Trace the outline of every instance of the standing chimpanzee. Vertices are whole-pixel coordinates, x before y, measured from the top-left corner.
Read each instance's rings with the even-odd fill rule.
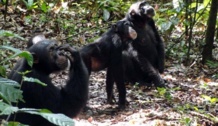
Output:
[[[20,59],[23,61],[18,61],[19,67],[11,72],[11,76],[8,78],[18,82],[22,84],[21,88],[25,102],[19,102],[18,105],[19,108],[35,108],[39,109],[44,108],[48,109],[54,113],[62,113],[70,117],[76,117],[84,106],[85,106],[88,98],[88,82],[89,78],[88,71],[85,66],[79,52],[73,48],[69,46],[62,47],[57,45],[56,41],[52,40],[42,39],[41,41],[30,46],[28,50],[33,56],[34,60],[33,66],[31,68],[27,63],[26,59]],[[26,124],[33,126],[48,126],[53,125],[45,119],[40,116],[23,113],[18,113],[11,116],[10,120],[15,120],[20,122]],[[66,67],[70,66],[69,78],[65,86],[60,89],[52,84],[51,79],[49,76],[52,73],[58,72],[68,68]],[[22,75],[17,72],[24,72],[26,71],[31,71],[24,76],[35,78],[48,85],[46,86],[42,86],[33,82],[22,81]],[[65,51],[70,53],[70,55],[66,55]]]
[[[149,5],[148,5],[146,1],[142,1],[132,4],[126,16],[123,20],[130,21],[133,25],[134,30],[136,30],[137,34],[137,38],[133,40],[133,42],[128,44],[125,48],[123,52],[122,59],[123,57],[124,76],[125,82],[130,82],[134,83],[136,82],[149,84],[150,83],[154,83],[155,86],[162,87],[164,86],[164,80],[160,77],[159,73],[163,73],[164,69],[164,59],[165,55],[164,48],[164,44],[159,35],[157,29],[156,29],[154,20],[152,18],[155,14],[155,12],[153,8]],[[114,79],[111,75],[111,71],[109,69],[107,72],[107,83],[106,81],[107,89],[107,93],[109,97],[110,95],[109,102],[112,102],[113,94],[113,85]]]
[[[111,71],[111,76],[113,76],[115,82],[116,82],[119,94],[119,107],[123,109],[125,103],[126,91],[123,78],[123,70],[122,55],[123,45],[124,45],[133,40],[137,37],[135,30],[131,27],[131,23],[128,21],[121,21],[123,20],[119,21],[114,25],[105,33],[98,39],[94,42],[85,46],[80,50],[81,54],[90,74],[92,70],[93,71],[97,71],[102,70],[106,68]]]

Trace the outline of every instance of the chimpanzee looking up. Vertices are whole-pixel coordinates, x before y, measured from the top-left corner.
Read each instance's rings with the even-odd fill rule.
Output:
[[[105,33],[98,39],[96,41],[85,46],[80,50],[81,54],[90,74],[92,70],[93,71],[98,71],[102,70],[106,68],[111,71],[111,73],[116,83],[118,89],[119,95],[119,106],[120,108],[124,107],[125,103],[126,91],[123,78],[122,55],[123,45],[124,45],[133,40],[137,37],[135,30],[131,27],[131,23],[127,21],[121,21],[123,20],[119,21],[114,25]]]
[[[81,109],[85,106],[88,98],[88,83],[89,77],[88,72],[82,59],[79,52],[69,46],[61,47],[62,46],[57,46],[56,41],[52,40],[42,39],[41,41],[29,47],[28,51],[33,55],[34,59],[34,63],[32,67],[28,66],[26,59],[21,59],[22,61],[18,61],[19,66],[16,70],[12,71],[11,75],[13,75],[8,78],[16,81],[21,84],[22,80],[22,76],[18,72],[32,71],[24,76],[35,78],[38,79],[48,85],[46,86],[42,86],[38,84],[24,81],[21,88],[25,102],[19,102],[18,105],[19,108],[38,108],[36,109],[44,108],[48,109],[54,113],[62,113],[70,117],[76,117],[79,113]],[[20,122],[26,124],[33,126],[54,126],[52,124],[40,116],[23,113],[18,113],[9,119],[12,120],[16,117],[15,120]],[[65,86],[60,89],[53,85],[49,76],[52,73],[61,71],[67,68],[70,64],[69,78]],[[71,56],[65,54],[65,52],[70,52]]]
[[[131,6],[126,16],[123,20],[130,21],[133,25],[134,30],[136,30],[137,34],[137,38],[133,40],[133,42],[128,44],[125,48],[122,55],[123,59],[124,74],[124,78],[126,82],[131,82],[136,83],[134,82],[145,83],[154,83],[155,86],[162,87],[164,86],[164,82],[162,78],[160,77],[159,72],[163,74],[164,68],[164,59],[165,55],[164,48],[164,44],[159,35],[157,29],[156,29],[154,20],[152,18],[155,14],[155,12],[153,8],[144,1],[140,1],[142,2],[137,2],[131,5]],[[109,69],[107,72],[107,81],[106,83],[107,87],[107,92],[108,96],[112,96],[109,98],[109,102],[112,102],[113,90],[113,84],[114,80],[112,76],[111,77],[111,72]]]
[[[165,55],[164,48],[164,44],[158,33],[157,29],[156,29],[154,21],[152,18],[155,14],[153,7],[151,7],[146,1],[142,1],[140,2],[134,3],[130,8],[127,14],[126,19],[126,20],[130,21],[134,24],[134,28],[136,31],[138,35],[137,40],[136,38],[132,44],[134,50],[136,50],[137,54],[132,62],[136,62],[141,68],[141,69],[135,71],[140,71],[141,75],[143,75],[142,77],[138,76],[136,82],[145,81],[151,83],[153,82],[155,86],[159,86],[160,87],[164,86],[164,82],[162,78],[160,77],[159,72],[163,74],[164,68],[164,59]],[[125,73],[129,74],[132,70],[127,68]],[[128,81],[128,79],[130,77],[126,77]],[[131,78],[130,81],[132,81]]]

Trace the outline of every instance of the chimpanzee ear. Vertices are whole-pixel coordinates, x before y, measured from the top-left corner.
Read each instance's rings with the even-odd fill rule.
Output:
[[[33,57],[33,62],[34,64],[38,64],[39,63],[39,59],[37,55],[35,53],[31,53]]]
[[[116,32],[118,32],[118,29],[116,24],[114,24],[110,27]]]

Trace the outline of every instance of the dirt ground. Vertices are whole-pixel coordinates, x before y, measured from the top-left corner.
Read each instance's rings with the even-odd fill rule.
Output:
[[[197,72],[198,68],[194,69],[187,68],[181,65],[175,65],[166,68],[165,72],[162,76],[167,82],[168,87],[166,92],[159,91],[155,88],[148,88],[145,86],[141,86],[130,84],[126,84],[127,90],[127,98],[128,104],[125,110],[120,111],[116,110],[117,104],[111,105],[106,103],[105,77],[106,71],[94,72],[92,73],[90,79],[90,98],[88,102],[88,105],[91,109],[85,112],[82,112],[75,121],[77,126],[183,126],[187,125],[196,126],[208,126],[217,125],[212,120],[210,116],[218,117],[218,105],[216,104],[209,103],[208,100],[201,96],[206,95],[213,97],[217,96],[218,92],[218,84],[217,80],[212,80],[204,76],[203,72]],[[55,78],[56,83],[61,83],[65,80]],[[116,100],[118,95],[115,85],[114,91]],[[61,74],[62,76],[65,74]]]

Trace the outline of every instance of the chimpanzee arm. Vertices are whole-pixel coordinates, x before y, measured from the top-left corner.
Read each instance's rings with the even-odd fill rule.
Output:
[[[111,73],[112,77],[109,79],[114,79],[115,83],[116,83],[119,94],[119,108],[123,109],[124,107],[125,109],[126,95],[126,90],[124,82],[123,68],[122,57],[122,46],[120,46],[121,42],[122,42],[119,36],[118,35],[114,35],[112,39],[113,43],[114,43],[113,46],[114,46],[112,50],[111,51],[111,55],[110,59],[112,59],[109,64],[108,69],[110,75]],[[114,85],[109,84],[109,88],[107,83],[107,90],[109,94],[107,95],[109,96],[108,100],[112,100],[110,98],[114,97],[113,96],[111,91],[113,86]],[[106,82],[113,82],[108,80],[107,80]]]
[[[153,82],[156,87],[163,87],[165,86],[164,82],[165,83],[163,79],[160,77],[159,72],[157,72],[157,71],[153,66],[147,59],[148,58],[142,57],[144,56],[139,54],[138,57],[135,58],[141,67],[142,70],[145,75],[146,73],[146,76],[150,78]]]
[[[70,117],[74,117],[80,112],[82,107],[85,107],[86,103],[88,99],[88,84],[89,76],[88,71],[84,64],[79,52],[70,47],[66,50],[69,51],[71,53],[72,57],[70,58],[71,66],[69,74],[69,80],[68,80],[66,85],[62,90],[62,95],[63,93],[62,100],[62,104],[61,106],[63,113]],[[73,112],[75,113],[72,113]]]
[[[154,32],[155,36],[155,37],[158,43],[157,44],[158,58],[158,69],[160,73],[163,73],[164,71],[164,64],[165,56],[164,43],[161,38],[159,34],[155,25],[155,23],[153,19],[151,19],[151,21],[150,19],[148,23],[152,28]]]

